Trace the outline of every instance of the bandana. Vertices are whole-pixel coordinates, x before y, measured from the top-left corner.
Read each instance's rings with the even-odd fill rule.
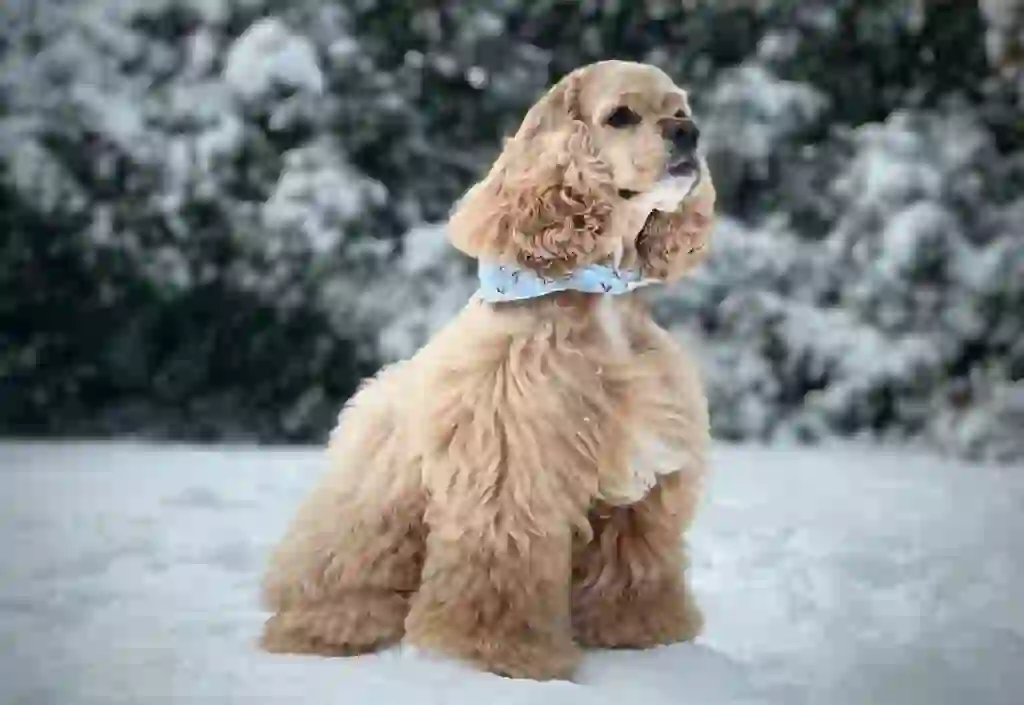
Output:
[[[656,279],[643,278],[639,272],[632,270],[619,270],[607,265],[590,265],[576,270],[566,275],[554,278],[544,277],[531,270],[519,267],[480,262],[478,270],[479,288],[476,297],[491,303],[526,300],[564,291],[576,291],[589,293],[619,295],[661,281]]]

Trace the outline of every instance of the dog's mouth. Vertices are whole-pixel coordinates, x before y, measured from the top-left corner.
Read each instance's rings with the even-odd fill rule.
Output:
[[[699,164],[696,158],[691,155],[687,155],[676,160],[668,165],[667,174],[672,177],[684,177],[699,176],[700,170]]]
[[[668,164],[660,179],[647,189],[643,190],[620,188],[616,191],[620,198],[643,209],[662,211],[675,211],[684,199],[690,196],[700,183],[702,176],[701,164],[694,155],[688,155]]]
[[[688,196],[697,186],[700,182],[702,174],[699,163],[693,156],[687,156],[669,164],[663,175],[651,188],[646,191],[624,188],[618,189],[618,196],[623,200],[633,200],[642,195],[653,196],[658,192],[667,190],[674,191],[682,197]]]

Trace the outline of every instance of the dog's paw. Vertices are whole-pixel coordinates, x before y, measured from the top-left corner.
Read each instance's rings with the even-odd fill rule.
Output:
[[[506,677],[539,680],[569,679],[580,661],[581,654],[577,646],[567,639],[559,642],[545,635],[533,634],[523,635],[512,638],[493,634],[465,635],[449,634],[419,635],[412,643],[417,649],[458,659],[482,670]]]
[[[583,646],[598,648],[646,648],[693,640],[703,628],[703,616],[691,597],[680,585],[667,584],[637,591],[629,591],[613,595],[583,597],[574,608],[573,623],[576,642]]]
[[[407,643],[421,652],[457,659],[482,670],[506,677],[540,680],[565,679],[572,674],[581,657],[580,650],[573,641],[568,628],[559,629],[521,619],[499,619],[495,621],[477,618],[470,623],[444,609],[423,609],[418,611],[414,608],[407,623]]]
[[[351,599],[343,604],[285,611],[274,615],[266,621],[260,641],[260,648],[271,653],[315,654],[329,656],[348,656],[371,652],[399,642],[404,634],[404,619],[407,612],[407,602],[401,595],[390,595],[384,598],[371,600]]]

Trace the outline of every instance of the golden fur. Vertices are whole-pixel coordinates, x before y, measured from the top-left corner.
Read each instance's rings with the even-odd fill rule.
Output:
[[[501,675],[540,678],[570,677],[581,646],[644,647],[690,639],[698,633],[702,619],[684,580],[684,530],[692,518],[708,443],[706,403],[694,365],[668,334],[654,323],[639,295],[602,296],[568,292],[519,303],[489,304],[475,299],[413,358],[387,367],[347,403],[329,445],[330,470],[302,507],[272,558],[263,587],[271,611],[261,643],[270,651],[354,655],[402,640],[424,650],[454,656]],[[599,122],[610,106],[626,101],[652,123],[689,110],[684,93],[656,68],[623,62],[602,62],[570,73],[532,108],[488,175],[458,203],[449,224],[452,242],[469,255],[525,264],[547,273],[623,255],[623,247],[648,276],[677,279],[702,258],[715,198],[708,173],[678,212],[631,220],[618,189],[649,189],[665,169],[666,148],[661,137],[640,127],[615,134]]]

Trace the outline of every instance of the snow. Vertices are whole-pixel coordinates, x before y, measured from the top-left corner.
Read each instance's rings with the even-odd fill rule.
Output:
[[[776,145],[783,137],[812,122],[827,104],[825,98],[810,86],[777,78],[767,68],[755,63],[748,63],[728,71],[708,97],[707,115],[700,121],[705,144],[712,150],[731,152],[757,165],[768,159]]]
[[[477,288],[476,266],[450,246],[444,225],[431,224],[413,228],[403,237],[403,250],[395,265],[394,274],[376,283],[366,300],[372,317],[379,322],[378,346],[380,354],[387,360],[397,360],[410,356],[461,310]]]
[[[324,336],[351,342],[372,363],[408,356],[457,311],[476,287],[474,268],[434,234],[457,195],[484,172],[507,132],[553,76],[591,55],[619,51],[633,33],[601,32],[596,11],[572,28],[578,39],[543,50],[517,34],[523,3],[493,2],[448,14],[399,2],[395,17],[408,31],[394,34],[388,22],[368,22],[374,2],[269,3],[263,0],[63,0],[5,4],[3,31],[9,50],[0,66],[0,166],[12,188],[14,229],[43,270],[53,252],[32,244],[36,228],[67,230],[89,286],[116,300],[121,275],[150,284],[176,308],[219,271],[225,284],[302,316],[327,317]],[[971,102],[946,98],[959,35],[938,30],[921,34],[921,71],[909,84],[885,66],[900,60],[899,37],[917,35],[919,0],[886,8],[818,1],[737,21],[726,2],[693,15],[697,24],[653,41],[647,55],[692,90],[718,194],[719,219],[707,261],[686,280],[655,294],[660,322],[702,339],[708,391],[720,434],[734,439],[798,434],[817,437],[876,430],[885,437],[914,436],[970,454],[1024,457],[1024,438],[1002,410],[1020,378],[1024,200],[1012,131],[1012,76],[1002,80],[973,60],[954,84],[983,86]],[[982,6],[991,38],[1003,43],[998,66],[1011,71],[1021,29],[1020,0],[986,0]],[[815,48],[832,42],[853,22],[856,46],[873,48],[866,74],[853,72],[857,51],[830,71],[816,69]],[[319,371],[299,363],[293,400],[321,395]],[[118,422],[134,427],[163,416],[157,394]],[[856,75],[878,77],[881,99],[862,105]],[[637,3],[650,20],[672,18],[674,3]],[[98,354],[76,345],[81,357],[60,364],[93,371]],[[122,390],[116,369],[99,367],[104,389]],[[672,49],[695,29],[707,38],[681,53]],[[43,333],[30,348],[56,349]],[[49,384],[40,371],[25,386]],[[217,258],[227,250],[237,254],[227,266]],[[736,48],[734,24],[747,44]],[[211,423],[232,433],[234,421]]]
[[[292,229],[302,231],[313,253],[323,254],[337,247],[344,236],[344,226],[354,220],[370,205],[379,205],[386,199],[387,193],[383,185],[365,177],[349,165],[345,158],[331,141],[327,139],[286,152],[283,156],[284,166],[273,192],[262,208],[264,221],[269,228],[276,231]]]
[[[447,239],[444,226],[422,226],[411,230],[404,235],[403,242],[404,248],[398,266],[401,270],[411,276],[427,273],[434,269],[445,264],[451,259],[453,254],[452,249]]]
[[[227,52],[224,79],[240,97],[253,99],[267,94],[274,86],[282,84],[290,88],[303,89],[319,95],[324,89],[324,78],[318,63],[316,49],[310,40],[293,32],[279,19],[270,17],[258,21],[251,26],[238,38]]]
[[[322,456],[313,449],[154,446],[130,443],[6,443],[0,444],[0,534],[5,536],[0,584],[0,702],[47,703],[243,702],[384,703],[700,703],[957,704],[999,705],[1017,702],[1024,687],[1024,602],[1019,587],[1024,579],[1024,467],[963,464],[904,449],[844,445],[821,448],[718,446],[703,507],[691,535],[693,576],[708,628],[696,643],[643,652],[589,653],[575,683],[509,681],[402,648],[354,659],[270,656],[252,647],[264,616],[256,601],[256,586],[267,552],[321,468]]]
[[[71,203],[78,207],[85,202],[86,196],[78,184],[70,179],[66,168],[55,159],[36,139],[17,139],[21,136],[15,131],[11,136],[0,133],[0,149],[7,160],[7,167],[10,171],[12,181],[29,202],[41,209],[52,209],[63,203]]]

